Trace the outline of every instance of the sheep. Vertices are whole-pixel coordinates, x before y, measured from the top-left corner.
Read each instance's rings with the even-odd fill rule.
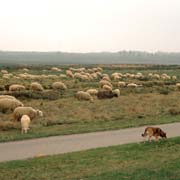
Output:
[[[116,94],[118,98],[120,95],[120,90],[119,89],[115,89],[112,91],[115,96]]]
[[[12,76],[12,74],[3,74],[2,78],[5,79],[10,79]]]
[[[176,83],[176,86],[179,91],[180,89],[180,83]]]
[[[20,122],[21,120],[21,132],[22,134],[25,133],[25,135],[30,128],[29,127],[31,121],[29,116],[28,115],[24,115],[22,116]]]
[[[14,84],[9,87],[9,91],[20,91],[25,90],[25,86],[17,84]]]
[[[134,83],[130,83],[126,86],[129,87],[135,88],[139,86],[138,85]]]
[[[172,80],[176,81],[177,79],[177,77],[176,76],[172,76]]]
[[[96,73],[92,73],[91,75],[93,78],[94,79],[98,79],[98,75]]]
[[[109,77],[107,76],[103,76],[102,80],[109,81],[110,82],[111,81]]]
[[[103,99],[116,97],[118,96],[111,91],[101,90],[99,91],[98,92],[97,96],[99,100],[100,99]]]
[[[15,108],[15,109],[13,113],[13,117],[14,121],[20,121],[21,117],[24,115],[28,115],[30,118],[32,120],[39,116],[40,117],[44,116],[43,115],[43,112],[37,109],[35,109],[31,107],[19,107]]]
[[[60,74],[59,77],[62,78],[66,78],[68,77],[64,74]]]
[[[5,95],[0,95],[0,99],[8,98],[9,99],[17,99],[13,96]]]
[[[30,70],[26,68],[23,68],[22,71],[27,72]]]
[[[44,89],[41,84],[37,82],[33,82],[32,84],[31,82],[30,88],[31,90],[36,91],[43,91]]]
[[[9,110],[12,111],[15,109],[15,108],[24,106],[23,103],[16,99],[10,98],[1,98],[0,101],[0,110],[1,112],[5,112]]]
[[[153,78],[158,79],[160,79],[160,75],[159,74],[155,74],[154,73]]]
[[[51,70],[54,71],[60,72],[62,70],[56,67],[52,67]]]
[[[126,83],[122,81],[119,81],[117,84],[118,87],[125,87],[126,85]]]
[[[96,96],[98,92],[98,90],[94,89],[90,89],[86,91],[88,93],[93,96]]]
[[[75,95],[75,97],[79,100],[86,100],[92,102],[93,102],[93,97],[87,92],[82,91],[78,91]]]
[[[52,84],[52,88],[55,90],[66,90],[67,88],[67,87],[64,83],[59,81],[60,82],[55,82]]]
[[[110,82],[105,80],[101,80],[99,83],[99,84],[101,88],[105,85],[109,85],[108,86],[112,87],[112,84]]]
[[[115,72],[116,73],[111,74],[112,79],[116,80],[116,79],[120,78],[119,73]]]
[[[111,91],[112,91],[112,87],[111,87],[107,85],[103,85],[102,89],[104,90]]]
[[[90,80],[88,76],[86,74],[76,73],[75,72],[74,77],[81,80],[88,80],[89,81]]]
[[[66,75],[71,78],[74,78],[74,76],[71,70],[66,70]]]
[[[8,74],[8,71],[6,70],[1,70],[1,73],[4,74]]]

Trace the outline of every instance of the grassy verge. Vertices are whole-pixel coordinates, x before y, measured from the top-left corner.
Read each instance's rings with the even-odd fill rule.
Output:
[[[79,179],[88,180],[117,180],[122,179],[138,180],[142,179],[151,180],[151,179],[158,180],[162,179],[165,180],[180,180],[180,150],[179,152],[180,144],[180,137],[177,138],[169,139],[166,141],[155,143],[155,142],[150,144],[148,143],[130,144],[126,145],[116,146],[105,148],[100,148],[93,150],[71,153],[62,155],[50,156],[37,158],[21,161],[15,161],[3,163],[0,163],[0,179],[7,180],[12,180],[10,179],[19,180],[25,179],[28,180],[39,180],[43,179],[50,180],[54,179],[67,180],[75,180]]]
[[[151,118],[135,119],[124,119],[112,121],[106,121],[84,122],[80,122],[72,124],[67,124],[51,126],[43,127],[35,127],[26,134],[22,135],[20,131],[21,130],[17,130],[5,131],[0,132],[0,142],[5,142],[19,140],[36,138],[52,136],[59,135],[64,135],[75,134],[93,132],[110,130],[114,130],[133,127],[137,127],[147,125],[165,124],[170,123],[178,122],[180,121],[180,117],[179,115],[177,116],[167,116],[159,117],[159,116]]]

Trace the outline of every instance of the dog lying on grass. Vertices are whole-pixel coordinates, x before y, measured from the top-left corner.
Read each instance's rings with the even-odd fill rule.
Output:
[[[154,136],[157,142],[158,141],[160,136],[162,139],[166,139],[167,137],[165,132],[159,128],[157,127],[147,127],[142,135],[143,138],[144,136],[144,141],[145,143],[145,139],[148,135],[149,136],[148,139],[149,142],[151,142],[151,138]]]

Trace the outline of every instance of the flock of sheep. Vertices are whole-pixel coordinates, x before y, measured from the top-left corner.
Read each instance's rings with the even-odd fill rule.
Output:
[[[13,75],[15,74],[10,73],[6,70],[1,70],[2,75],[1,79],[7,79],[7,80],[11,79],[18,80],[16,79],[30,80],[32,81],[29,87],[30,90],[35,91],[45,91],[43,85],[36,80],[48,79],[49,78],[55,81],[51,84],[51,88],[56,91],[62,90],[66,90],[68,89],[67,85],[63,82],[58,79],[66,78],[90,82],[88,81],[97,80],[99,88],[91,88],[84,91],[80,90],[73,95],[79,100],[87,100],[93,102],[95,98],[102,99],[111,98],[120,96],[120,89],[125,87],[130,88],[136,88],[144,85],[134,83],[132,79],[137,79],[137,80],[141,79],[146,76],[141,73],[139,72],[135,74],[131,73],[124,73],[115,72],[111,74],[103,73],[103,69],[101,67],[89,68],[90,69],[84,68],[74,68],[70,67],[70,68],[66,70],[63,75],[62,70],[56,67],[52,67],[50,71],[54,71],[57,73],[61,73],[60,75],[48,74],[34,75],[29,73],[29,69],[25,68],[21,70],[24,72],[19,74]],[[6,95],[0,95],[0,110],[4,113],[7,109],[11,111],[13,115],[14,121],[21,121],[22,133],[27,133],[30,123],[35,117],[39,116],[43,116],[43,112],[37,109],[31,108],[33,107],[28,107],[24,106],[22,102],[12,96]],[[177,78],[176,76],[170,76],[166,74],[156,74],[150,73],[147,75],[149,79],[164,80],[172,80],[176,82]],[[6,91],[12,92],[17,91],[23,91],[28,89],[22,84],[8,84],[3,87],[5,92]],[[176,87],[180,90],[180,83],[176,83]],[[125,79],[128,78],[132,81],[130,82],[126,82]],[[114,84],[116,84],[116,88],[114,90]],[[48,70],[43,70],[44,73]]]
[[[28,128],[29,130],[30,121],[37,117],[38,116],[43,116],[43,114],[41,110],[35,109],[31,107],[25,107],[24,104],[13,96],[5,95],[1,95],[0,98],[0,107],[1,111],[7,111],[7,110],[14,113],[12,113],[14,121],[16,122],[20,121],[21,122],[22,134],[23,132],[27,133]]]

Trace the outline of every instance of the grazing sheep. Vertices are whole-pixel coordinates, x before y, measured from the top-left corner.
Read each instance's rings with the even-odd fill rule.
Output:
[[[51,70],[54,71],[60,72],[62,70],[56,67],[52,67]]]
[[[112,91],[112,87],[111,87],[108,85],[103,85],[102,89],[108,91]]]
[[[1,73],[4,74],[8,74],[8,71],[6,70],[1,70]]]
[[[79,100],[87,100],[93,102],[93,97],[87,92],[82,91],[78,91],[75,95],[75,97]]]
[[[101,90],[97,92],[99,93],[97,95],[98,99],[104,99],[116,97],[118,96],[111,91]]]
[[[172,80],[176,81],[177,79],[177,77],[176,76],[172,76]]]
[[[100,67],[97,67],[97,70],[102,72],[104,70]]]
[[[9,99],[17,99],[13,96],[7,95],[0,95],[0,99],[8,98]]]
[[[66,70],[66,75],[71,78],[74,78],[74,76],[71,70]]]
[[[17,84],[14,84],[9,87],[9,91],[21,91],[25,90],[25,86]]]
[[[177,83],[176,86],[179,91],[180,89],[180,83]]]
[[[120,90],[119,89],[115,89],[111,92],[113,92],[113,94],[117,95],[118,98],[120,95]]]
[[[160,79],[160,75],[158,74],[154,74],[153,77],[155,79]]]
[[[20,122],[21,120],[21,131],[22,135],[24,132],[26,135],[27,131],[31,128],[29,128],[30,122],[31,121],[29,116],[28,115],[24,115],[22,116]]]
[[[43,91],[44,89],[41,84],[37,82],[33,82],[32,84],[31,82],[30,88],[31,90],[36,91]]]
[[[24,115],[28,115],[30,118],[32,120],[39,116],[40,117],[44,116],[43,115],[42,111],[41,111],[37,109],[35,109],[31,107],[18,107],[14,110],[13,115],[13,117],[15,121],[20,121],[21,117]]]
[[[66,78],[68,77],[64,74],[60,74],[59,77],[62,78]]]
[[[86,91],[88,93],[93,96],[96,96],[98,92],[98,90],[94,89],[90,89]]]
[[[111,81],[109,77],[107,76],[103,76],[102,80],[109,81],[110,82]]]
[[[112,84],[110,82],[105,80],[101,80],[99,83],[99,84],[101,88],[105,85],[109,85],[108,86],[112,87]]]
[[[26,68],[23,68],[22,71],[27,72],[30,70]]]
[[[137,88],[138,86],[138,85],[134,83],[130,83],[126,86],[128,87]]]
[[[125,87],[126,85],[126,83],[122,81],[120,81],[117,83],[118,87]]]
[[[67,89],[66,85],[62,82],[58,81],[60,82],[55,82],[52,84],[52,88],[55,90],[66,90]]]
[[[19,107],[24,106],[23,103],[16,99],[10,98],[1,98],[0,101],[0,110],[1,112],[5,112],[9,110],[9,111],[13,111],[15,108]]]

